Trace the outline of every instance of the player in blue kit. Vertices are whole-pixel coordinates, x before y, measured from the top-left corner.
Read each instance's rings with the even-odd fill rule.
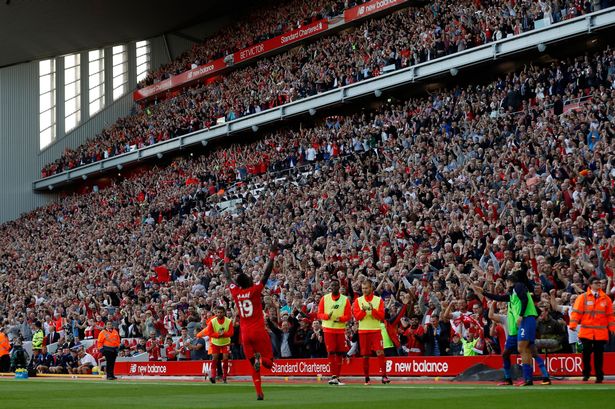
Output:
[[[535,345],[536,323],[537,312],[529,291],[527,278],[523,272],[518,271],[506,277],[509,292],[505,295],[500,295],[484,293],[482,287],[472,286],[476,293],[489,299],[508,303],[506,316],[496,317],[499,322],[503,324],[507,330],[507,336],[504,350],[502,355],[505,378],[501,385],[512,385],[511,368],[511,354],[521,352],[522,358],[524,380],[517,386],[533,386],[533,379],[531,362],[533,357],[539,366],[542,376],[542,385],[548,385],[552,384],[544,361],[537,352]]]

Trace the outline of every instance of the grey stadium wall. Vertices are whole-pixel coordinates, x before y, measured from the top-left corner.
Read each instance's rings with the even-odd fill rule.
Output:
[[[57,136],[55,142],[43,150],[39,149],[39,119],[38,61],[20,64],[0,69],[0,223],[14,219],[21,214],[49,202],[56,197],[52,192],[43,194],[32,191],[32,180],[40,178],[41,167],[60,157],[66,147],[76,147],[97,134],[106,126],[129,113],[133,105],[132,94],[136,80],[135,49],[135,42],[129,42],[128,47],[128,65],[129,91],[116,101],[106,100],[105,108],[91,117],[87,117],[87,84],[83,79],[87,77],[87,50],[82,53],[81,62],[81,108],[82,118],[79,126],[65,136],[62,121],[57,119]],[[151,47],[151,67],[158,67],[170,60],[163,36],[149,39]],[[110,57],[105,61],[105,94],[107,99],[112,97]],[[63,88],[56,86],[56,100],[57,118],[63,118]],[[56,84],[62,84],[62,58],[56,58]]]

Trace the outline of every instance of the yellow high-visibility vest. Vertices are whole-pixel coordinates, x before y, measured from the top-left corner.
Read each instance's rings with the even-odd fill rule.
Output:
[[[335,320],[344,315],[344,312],[347,300],[347,297],[341,294],[339,296],[338,300],[333,300],[332,294],[331,293],[324,295],[324,309],[325,313],[332,313],[328,320],[322,320],[322,325],[324,328],[335,329],[343,329],[346,327],[346,323],[342,322],[335,322]]]
[[[223,330],[224,333],[228,332],[232,321],[228,317],[224,317],[224,321],[221,325],[218,321],[218,318],[212,318],[212,326],[215,333],[219,333],[220,330]],[[230,345],[231,341],[230,337],[221,338],[217,338],[211,337],[211,344],[218,346],[225,346]]]
[[[366,313],[365,317],[359,321],[359,330],[370,330],[381,331],[380,321],[376,319],[372,316],[372,312],[375,308],[377,310],[380,304],[381,298],[375,295],[374,294],[371,302],[368,302],[364,296],[359,297],[357,300],[360,309],[363,305],[368,304],[371,306],[371,310],[365,311]]]

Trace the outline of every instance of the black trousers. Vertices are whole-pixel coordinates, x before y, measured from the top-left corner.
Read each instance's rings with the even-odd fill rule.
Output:
[[[395,347],[391,347],[389,348],[385,348],[384,351],[384,355],[387,357],[391,357],[398,356],[398,352],[396,348]]]
[[[11,364],[10,357],[9,353],[0,357],[0,373],[5,373],[9,372]]]
[[[603,365],[603,361],[604,347],[607,341],[600,341],[581,338],[580,340],[583,345],[583,350],[582,354],[583,358],[583,377],[589,378],[591,374],[591,354],[594,353],[594,367],[597,380],[601,380],[604,378]]]
[[[106,375],[107,379],[114,377],[114,367],[117,356],[118,355],[116,351],[112,349],[107,348],[103,348],[101,351],[106,360]]]

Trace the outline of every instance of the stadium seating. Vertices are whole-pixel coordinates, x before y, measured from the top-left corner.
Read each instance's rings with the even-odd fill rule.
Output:
[[[488,1],[478,2],[466,0],[459,2],[434,1],[424,8],[407,8],[386,16],[365,21],[362,25],[341,33],[323,38],[312,44],[298,47],[278,56],[255,60],[254,65],[235,70],[221,77],[219,82],[191,87],[169,100],[158,102],[155,106],[139,107],[134,115],[121,119],[75,150],[67,149],[62,157],[42,169],[41,176],[45,177],[201,129],[207,129],[220,119],[231,120],[335,88],[380,75],[388,67],[405,67],[533,29],[538,21],[555,22],[591,11],[566,0],[558,10],[549,9],[548,3],[540,3],[548,7],[543,10],[537,2],[527,5]],[[204,58],[200,55],[181,58],[171,66],[161,70],[176,73]],[[205,42],[215,48],[219,37],[222,44],[235,44],[222,34]],[[323,2],[314,4],[318,10],[327,9],[332,3]],[[167,74],[154,74],[162,79]]]
[[[282,34],[296,28],[313,20],[321,18],[333,18],[344,11],[344,2],[334,0],[286,1],[280,2],[260,2],[252,6],[253,9],[249,11],[247,17],[238,19],[234,24],[226,26],[213,36],[194,46],[177,59],[166,65],[148,74],[147,78],[142,81],[139,86],[149,85],[185,71],[195,66],[223,57],[234,52]],[[357,3],[363,2],[347,2],[349,7],[353,7]]]
[[[433,314],[449,319],[458,335],[482,337],[484,354],[499,351],[504,333],[485,319],[489,306],[470,289],[474,284],[498,293],[504,291],[503,277],[522,267],[538,288],[540,308],[550,311],[559,352],[573,349],[565,330],[566,308],[584,288],[587,277],[598,274],[611,296],[615,241],[612,224],[614,163],[615,52],[608,48],[595,55],[525,67],[522,71],[507,74],[492,83],[438,90],[429,96],[390,103],[352,115],[332,116],[312,127],[282,128],[245,143],[219,146],[202,156],[177,158],[169,166],[145,168],[94,194],[71,195],[0,226],[1,315],[6,315],[9,337],[28,336],[24,324],[38,319],[53,326],[51,317],[64,317],[66,332],[82,338],[109,319],[118,323],[122,337],[141,339],[136,347],[128,345],[123,355],[143,352],[147,345],[178,335],[180,328],[188,328],[191,336],[219,301],[232,308],[220,269],[224,248],[230,244],[245,271],[256,276],[262,273],[269,240],[281,240],[284,251],[276,263],[265,299],[267,314],[275,327],[285,318],[302,327],[295,340],[298,355],[307,354],[303,344],[310,331],[295,319],[314,320],[319,299],[332,277],[339,277],[346,292],[358,292],[362,280],[373,280],[393,317],[407,292],[412,304],[399,326],[400,354],[420,354],[426,351],[421,332]],[[180,124],[190,123],[190,104],[186,102],[167,114],[167,120]],[[459,337],[452,337],[448,352],[459,351]],[[404,11],[390,18],[404,20],[412,12]],[[348,330],[349,344],[357,337],[352,328]]]

